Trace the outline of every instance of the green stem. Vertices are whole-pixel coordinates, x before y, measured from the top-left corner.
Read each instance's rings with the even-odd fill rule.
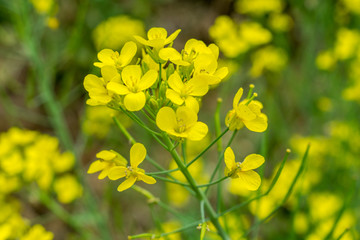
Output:
[[[147,173],[147,175],[152,176],[156,175],[165,174],[177,171],[181,170],[178,168],[174,169],[168,170],[156,172]]]
[[[218,170],[219,169],[222,162],[222,160],[224,156],[224,150],[220,156],[219,156],[217,165],[216,166],[210,178],[210,181],[208,182],[212,182]],[[232,135],[227,145],[227,147],[229,147],[234,139],[236,135],[237,131],[238,130],[235,130]],[[205,191],[205,193],[206,195],[211,185],[207,187]]]
[[[229,128],[226,128],[217,138],[210,143],[210,145],[209,145],[198,155],[186,165],[187,168],[203,155],[206,151],[214,145],[225,133],[229,131]]]
[[[186,139],[184,139],[181,145],[182,149],[182,155],[184,164],[186,165],[186,158],[187,160],[186,153]]]
[[[199,185],[197,185],[198,188],[207,187],[213,185],[214,185],[223,181],[227,179],[228,178],[230,177],[226,176],[224,177],[219,179],[215,181],[211,182],[207,184]]]
[[[130,143],[135,144],[136,142],[135,140],[126,129],[121,123],[122,122],[119,122],[117,118],[115,116],[111,118],[113,119],[113,120],[119,129],[125,136],[130,142]]]
[[[189,187],[189,184],[183,183],[179,181],[175,180],[171,180],[163,177],[157,176],[153,176],[154,178],[167,182],[180,185],[183,186]]]
[[[168,149],[172,149],[174,150],[170,151],[170,153],[185,177],[190,185],[192,189],[195,193],[199,201],[204,201],[205,207],[206,208],[209,215],[211,221],[217,230],[219,235],[223,238],[222,239],[228,240],[229,238],[228,236],[220,224],[218,220],[218,217],[216,213],[212,207],[204,192],[198,188],[196,183],[186,167],[186,165],[182,162],[180,157],[177,152],[176,149],[173,149],[173,144],[169,138],[165,133],[164,136],[164,140],[168,147]]]

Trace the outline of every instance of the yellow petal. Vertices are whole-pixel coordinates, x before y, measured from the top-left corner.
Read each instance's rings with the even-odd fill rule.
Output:
[[[144,45],[148,45],[148,41],[143,38],[139,36],[134,36],[135,39],[140,43]]]
[[[166,93],[166,97],[171,100],[174,104],[181,105],[185,102],[184,101],[180,96],[180,94],[171,89],[167,89]]]
[[[146,149],[143,144],[140,143],[136,143],[131,147],[130,152],[130,163],[132,168],[135,169],[136,169],[141,162],[145,159],[146,155]]]
[[[231,171],[235,169],[236,167],[235,156],[233,150],[232,151],[231,147],[230,147],[226,148],[226,149],[224,153],[224,159],[226,167]]]
[[[125,96],[124,100],[124,104],[127,110],[132,111],[138,111],[142,109],[145,105],[146,101],[146,97],[144,93],[143,92],[140,92],[136,93],[130,93]]]
[[[115,164],[109,163],[107,163],[107,165],[101,172],[98,177],[98,179],[103,179],[108,176],[108,175],[110,171],[114,165]]]
[[[214,44],[210,44],[208,47],[212,52],[216,60],[217,58],[218,60],[219,52],[219,47]]]
[[[233,100],[233,109],[237,109],[236,108],[239,103],[243,93],[243,89],[241,87],[237,92]]]
[[[156,117],[156,123],[157,125],[161,130],[166,132],[170,130],[174,130],[177,125],[176,115],[173,109],[169,107],[164,107],[160,109]]]
[[[199,141],[205,137],[208,131],[208,128],[206,124],[202,122],[196,122],[192,127],[188,133],[188,139],[194,141]]]
[[[167,38],[164,44],[165,44],[165,45],[170,43],[173,42],[178,35],[180,33],[181,29],[179,29],[177,30]]]
[[[90,165],[88,170],[87,173],[90,174],[101,171],[106,167],[108,163],[98,160],[95,161]]]
[[[258,168],[259,167],[263,164],[265,160],[264,157],[258,154],[251,154],[247,156],[241,164],[241,171],[246,171]]]
[[[114,65],[114,61],[112,57],[114,55],[114,51],[110,49],[104,49],[100,51],[97,56],[99,60],[104,64],[102,65]]]
[[[191,109],[196,113],[200,112],[199,111],[199,104],[197,100],[193,97],[192,96],[188,96],[185,100],[185,106],[190,108]]]
[[[237,108],[235,108],[237,114],[241,119],[245,121],[249,121],[255,119],[256,117],[256,115],[251,111],[249,107],[244,104],[239,104]]]
[[[175,71],[169,78],[168,81],[169,86],[175,91],[179,93],[181,93],[181,92],[184,88],[185,87],[182,81],[180,76],[179,76],[178,72]]]
[[[139,173],[138,171],[138,180],[140,180],[148,184],[155,184],[156,182],[156,180],[154,178],[143,173]]]
[[[123,67],[129,64],[135,55],[137,51],[137,47],[135,43],[131,41],[130,41],[126,43],[122,49],[120,54],[119,59],[121,63],[120,67]]]
[[[209,88],[208,85],[206,78],[205,78],[200,75],[197,76],[191,79],[186,83],[186,87],[188,91],[188,94],[194,96],[203,96],[207,93]]]
[[[124,68],[122,72],[122,77],[123,81],[127,87],[131,88],[132,86],[137,85],[140,80],[142,73],[141,74],[141,69],[139,65],[129,65]]]
[[[155,28],[151,28],[148,32],[147,35],[149,40],[160,39],[166,39],[167,35],[167,31],[163,28],[159,28],[153,27]]]
[[[176,118],[178,123],[187,127],[185,128],[190,128],[191,126],[197,122],[198,117],[196,112],[190,108],[189,108],[185,106],[181,106],[183,107],[179,107],[176,111]]]
[[[118,186],[117,190],[120,192],[121,192],[131,187],[136,181],[136,177],[132,176],[131,176],[128,178],[122,183]]]
[[[88,74],[84,79],[84,88],[89,92],[90,92],[94,89],[100,89],[104,88],[103,82],[100,79],[100,78],[95,75],[91,74]]]
[[[116,153],[106,150],[102,150],[102,151],[96,154],[96,157],[100,159],[102,159],[108,161],[112,160],[113,159],[117,156]]]
[[[265,114],[261,114],[254,119],[250,121],[244,121],[245,126],[251,131],[256,132],[264,132],[267,128],[268,127],[267,118]]]
[[[110,65],[106,65],[101,68],[101,74],[106,84],[107,82],[113,81],[118,82],[120,79],[120,75],[115,67],[115,66]]]
[[[124,95],[130,93],[128,87],[127,87],[124,85],[120,83],[116,82],[112,82],[108,83],[106,87],[108,90],[120,95]]]
[[[217,78],[218,76],[221,80],[225,78],[228,74],[228,72],[229,72],[227,67],[223,67],[219,69],[215,72],[214,76],[215,75]]]
[[[139,83],[138,84],[139,89],[141,90],[145,90],[149,88],[154,84],[158,77],[158,72],[155,70],[148,70],[141,79]]]
[[[112,180],[116,180],[120,178],[122,178],[126,176],[126,171],[127,171],[129,170],[125,167],[121,166],[115,166],[117,167],[113,167],[110,171],[108,175],[108,178]]]
[[[164,48],[159,51],[159,57],[162,59],[167,61],[168,60],[177,59],[181,59],[182,57],[181,55],[176,49],[172,48],[168,47],[170,48]]]
[[[261,179],[259,175],[259,174],[252,170],[248,170],[250,171],[241,172],[238,174],[239,178],[239,182],[241,182],[245,188],[251,191],[256,191],[259,187],[261,183]]]

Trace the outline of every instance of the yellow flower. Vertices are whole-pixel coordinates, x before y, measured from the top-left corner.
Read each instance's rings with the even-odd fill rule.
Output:
[[[183,83],[180,76],[178,72],[174,72],[168,79],[168,84],[172,89],[167,89],[166,93],[166,97],[171,100],[174,104],[181,105],[185,102],[185,105],[190,108],[197,112],[199,111],[199,106],[198,102],[194,97],[204,96],[208,90],[208,86],[206,81],[202,78],[193,78],[188,81]]]
[[[89,93],[90,99],[88,99],[86,103],[89,105],[94,106],[101,105],[105,105],[111,101],[112,101],[113,94],[107,90],[107,86],[109,82],[120,82],[120,75],[117,70],[114,66],[106,65],[101,68],[101,70],[102,78],[97,77],[96,75],[90,74],[87,75],[84,80],[84,87]]]
[[[174,64],[182,66],[186,66],[190,65],[190,63],[185,61],[181,58],[183,58],[182,55],[175,49],[170,47],[168,48],[164,48],[159,51],[159,57],[164,60],[168,61],[168,60],[174,63]]]
[[[261,75],[265,69],[274,72],[279,72],[284,68],[287,63],[287,56],[283,49],[274,47],[275,46],[268,46],[258,50],[251,56],[252,58],[253,65],[250,71],[250,75],[253,77],[257,77]]]
[[[137,35],[144,36],[145,32],[144,24],[142,21],[134,19],[128,16],[124,15],[117,16],[111,17],[97,25],[92,34],[93,40],[95,45],[98,50],[106,48],[114,49],[118,49],[124,45],[124,43],[133,39],[133,35]]]
[[[225,175],[230,177],[234,179],[238,179],[239,183],[249,190],[254,191],[258,189],[261,183],[261,179],[258,173],[252,170],[261,166],[265,161],[264,157],[258,154],[251,154],[246,157],[243,162],[235,162],[235,156],[233,151],[229,146],[225,151],[224,155],[224,159],[226,166],[225,171]]]
[[[146,155],[146,150],[143,144],[139,143],[135,143],[130,150],[130,166],[127,167],[123,166],[117,166],[111,169],[108,176],[110,180],[116,180],[124,177],[127,179],[119,185],[117,189],[120,192],[125,190],[129,188],[137,181],[142,181],[148,184],[155,184],[156,180],[153,177],[146,175],[144,170],[137,166],[145,159]]]
[[[121,95],[125,95],[124,104],[127,110],[132,111],[138,111],[142,109],[145,105],[146,101],[146,96],[143,91],[149,88],[154,84],[157,79],[158,75],[157,71],[153,70],[149,70],[142,76],[141,66],[137,65],[131,65],[124,68],[122,72],[122,79],[124,84],[117,82],[111,82],[107,85],[107,89],[112,91],[117,94]]]
[[[131,41],[130,41],[126,43],[125,44],[120,53],[116,51],[114,52],[113,50],[109,49],[104,49],[99,52],[97,56],[100,62],[96,62],[95,61],[94,66],[101,68],[104,66],[111,65],[109,66],[114,66],[118,69],[121,69],[128,65],[131,61],[135,55],[137,51],[137,47],[135,43]]]
[[[236,10],[240,13],[256,15],[262,15],[269,12],[281,12],[284,7],[284,5],[283,1],[279,0],[250,0],[252,1],[244,0],[238,0],[236,4]]]
[[[167,31],[163,28],[152,28],[147,32],[148,40],[146,40],[143,38],[139,36],[134,36],[135,39],[140,43],[147,46],[153,47],[154,49],[159,50],[164,47],[164,46],[173,42],[180,32],[182,30],[178,29],[168,37],[167,36]]]
[[[121,155],[116,152],[112,150],[108,151],[109,150],[104,150],[100,152],[95,156],[100,159],[95,161],[90,165],[90,166],[87,173],[90,174],[101,171],[100,176],[99,174],[98,179],[103,179],[107,176],[109,175],[109,171],[114,167],[119,166],[126,166],[127,162],[127,160],[121,156]]]
[[[194,61],[194,77],[199,77],[203,78],[207,80],[208,85],[212,85],[220,83],[222,79],[223,79],[227,76],[228,72],[228,71],[227,67],[223,67],[219,69],[216,68],[218,68],[218,64],[216,55],[212,54],[200,54]]]
[[[264,132],[267,128],[268,124],[267,123],[267,116],[260,111],[263,107],[259,101],[251,100],[258,95],[255,92],[252,98],[247,98],[241,102],[240,101],[243,93],[243,89],[241,87],[236,94],[233,100],[233,109],[230,111],[228,113],[225,120],[225,124],[229,127],[230,130],[241,129],[244,125],[250,130],[256,132]]]
[[[161,130],[166,132],[171,135],[182,138],[186,138],[194,141],[198,141],[205,137],[208,131],[208,127],[205,123],[196,121],[198,118],[196,113],[191,109],[185,106],[177,108],[176,113],[171,107],[164,107],[160,109],[156,117],[156,124]]]
[[[20,240],[32,240],[36,239],[43,240],[50,240],[54,239],[54,234],[51,232],[46,231],[44,227],[42,225],[38,224],[32,226],[27,233],[20,238]]]
[[[67,204],[72,202],[76,199],[82,196],[83,189],[81,185],[76,179],[73,175],[67,174],[63,176],[56,179],[54,183],[54,190],[57,195],[59,202]]]

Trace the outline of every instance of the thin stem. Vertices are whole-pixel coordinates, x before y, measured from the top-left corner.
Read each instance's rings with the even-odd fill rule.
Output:
[[[226,128],[217,138],[210,143],[210,145],[209,145],[199,154],[192,160],[186,165],[187,168],[203,155],[206,151],[214,145],[225,133],[229,131],[229,128]]]
[[[111,118],[113,119],[113,120],[119,129],[125,136],[130,142],[130,143],[135,144],[136,142],[135,140],[126,129],[121,123],[122,122],[119,122],[117,118],[115,116]]]
[[[165,174],[177,171],[181,170],[178,168],[174,169],[168,170],[156,172],[147,173],[147,175],[152,176],[156,175]]]
[[[182,149],[182,155],[184,164],[186,165],[186,158],[187,160],[186,153],[186,140],[185,138],[181,145]]]
[[[144,112],[146,111],[142,109],[141,111],[146,118],[153,124],[156,125],[155,121],[149,116],[147,112]]]
[[[218,170],[219,169],[222,162],[222,160],[224,156],[224,150],[220,156],[219,156],[217,165],[216,166],[210,178],[210,181],[208,182],[212,182]],[[236,135],[237,131],[238,130],[235,130],[232,135],[226,147],[229,147],[234,139]],[[206,195],[211,185],[207,187],[205,191],[205,193]]]
[[[163,177],[157,176],[153,176],[154,178],[167,182],[180,185],[183,186],[190,187],[190,185],[185,183],[183,183],[179,181],[175,180],[171,180]]]
[[[170,150],[170,153],[187,180],[199,200],[200,201],[204,201],[205,207],[206,208],[212,222],[217,230],[219,235],[224,239],[228,240],[229,238],[220,224],[218,220],[218,216],[217,215],[203,191],[198,188],[196,183],[186,167],[186,165],[182,162],[180,157],[177,152],[173,147],[173,145],[169,138],[165,133],[164,135],[164,139],[167,145],[168,145],[168,149],[173,149],[171,152]]]
[[[230,177],[226,176],[224,177],[219,179],[215,181],[205,184],[201,185],[197,185],[198,188],[207,187],[213,185],[214,185],[223,181],[227,179],[228,178]]]

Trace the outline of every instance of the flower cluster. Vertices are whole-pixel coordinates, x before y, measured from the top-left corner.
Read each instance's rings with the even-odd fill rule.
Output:
[[[239,0],[235,3],[237,12],[243,15],[247,15],[249,20],[238,23],[226,15],[220,16],[216,19],[214,24],[209,28],[209,34],[219,46],[224,55],[229,58],[235,58],[248,52],[251,52],[256,49],[251,56],[251,60],[253,64],[249,74],[253,77],[259,77],[265,70],[273,72],[279,72],[284,68],[287,62],[287,53],[281,48],[271,45],[273,39],[276,35],[285,33],[291,29],[293,22],[290,16],[282,12],[284,9],[284,2],[280,0],[255,0],[253,1]],[[268,22],[264,27],[256,18],[265,15]]]
[[[6,195],[19,190],[25,185],[34,182],[44,191],[54,191],[59,199],[62,203],[69,203],[82,196],[82,187],[73,174],[71,174],[75,161],[73,154],[69,152],[60,153],[58,139],[53,137],[33,131],[15,128],[11,128],[8,132],[1,134],[0,139],[0,183],[2,187],[0,191],[0,195]]]
[[[16,200],[12,194],[19,194],[26,189],[32,191],[36,185],[42,191],[49,193],[55,193],[59,201],[63,203],[70,203],[82,196],[82,187],[75,177],[71,172],[75,162],[74,156],[69,152],[60,153],[58,139],[35,131],[25,130],[17,128],[12,128],[0,135],[0,209],[1,213],[0,220],[0,239],[23,239],[25,240],[38,239],[50,240],[54,238],[53,233],[46,231],[42,225],[37,224],[32,226],[28,220],[21,216],[21,202]]]

